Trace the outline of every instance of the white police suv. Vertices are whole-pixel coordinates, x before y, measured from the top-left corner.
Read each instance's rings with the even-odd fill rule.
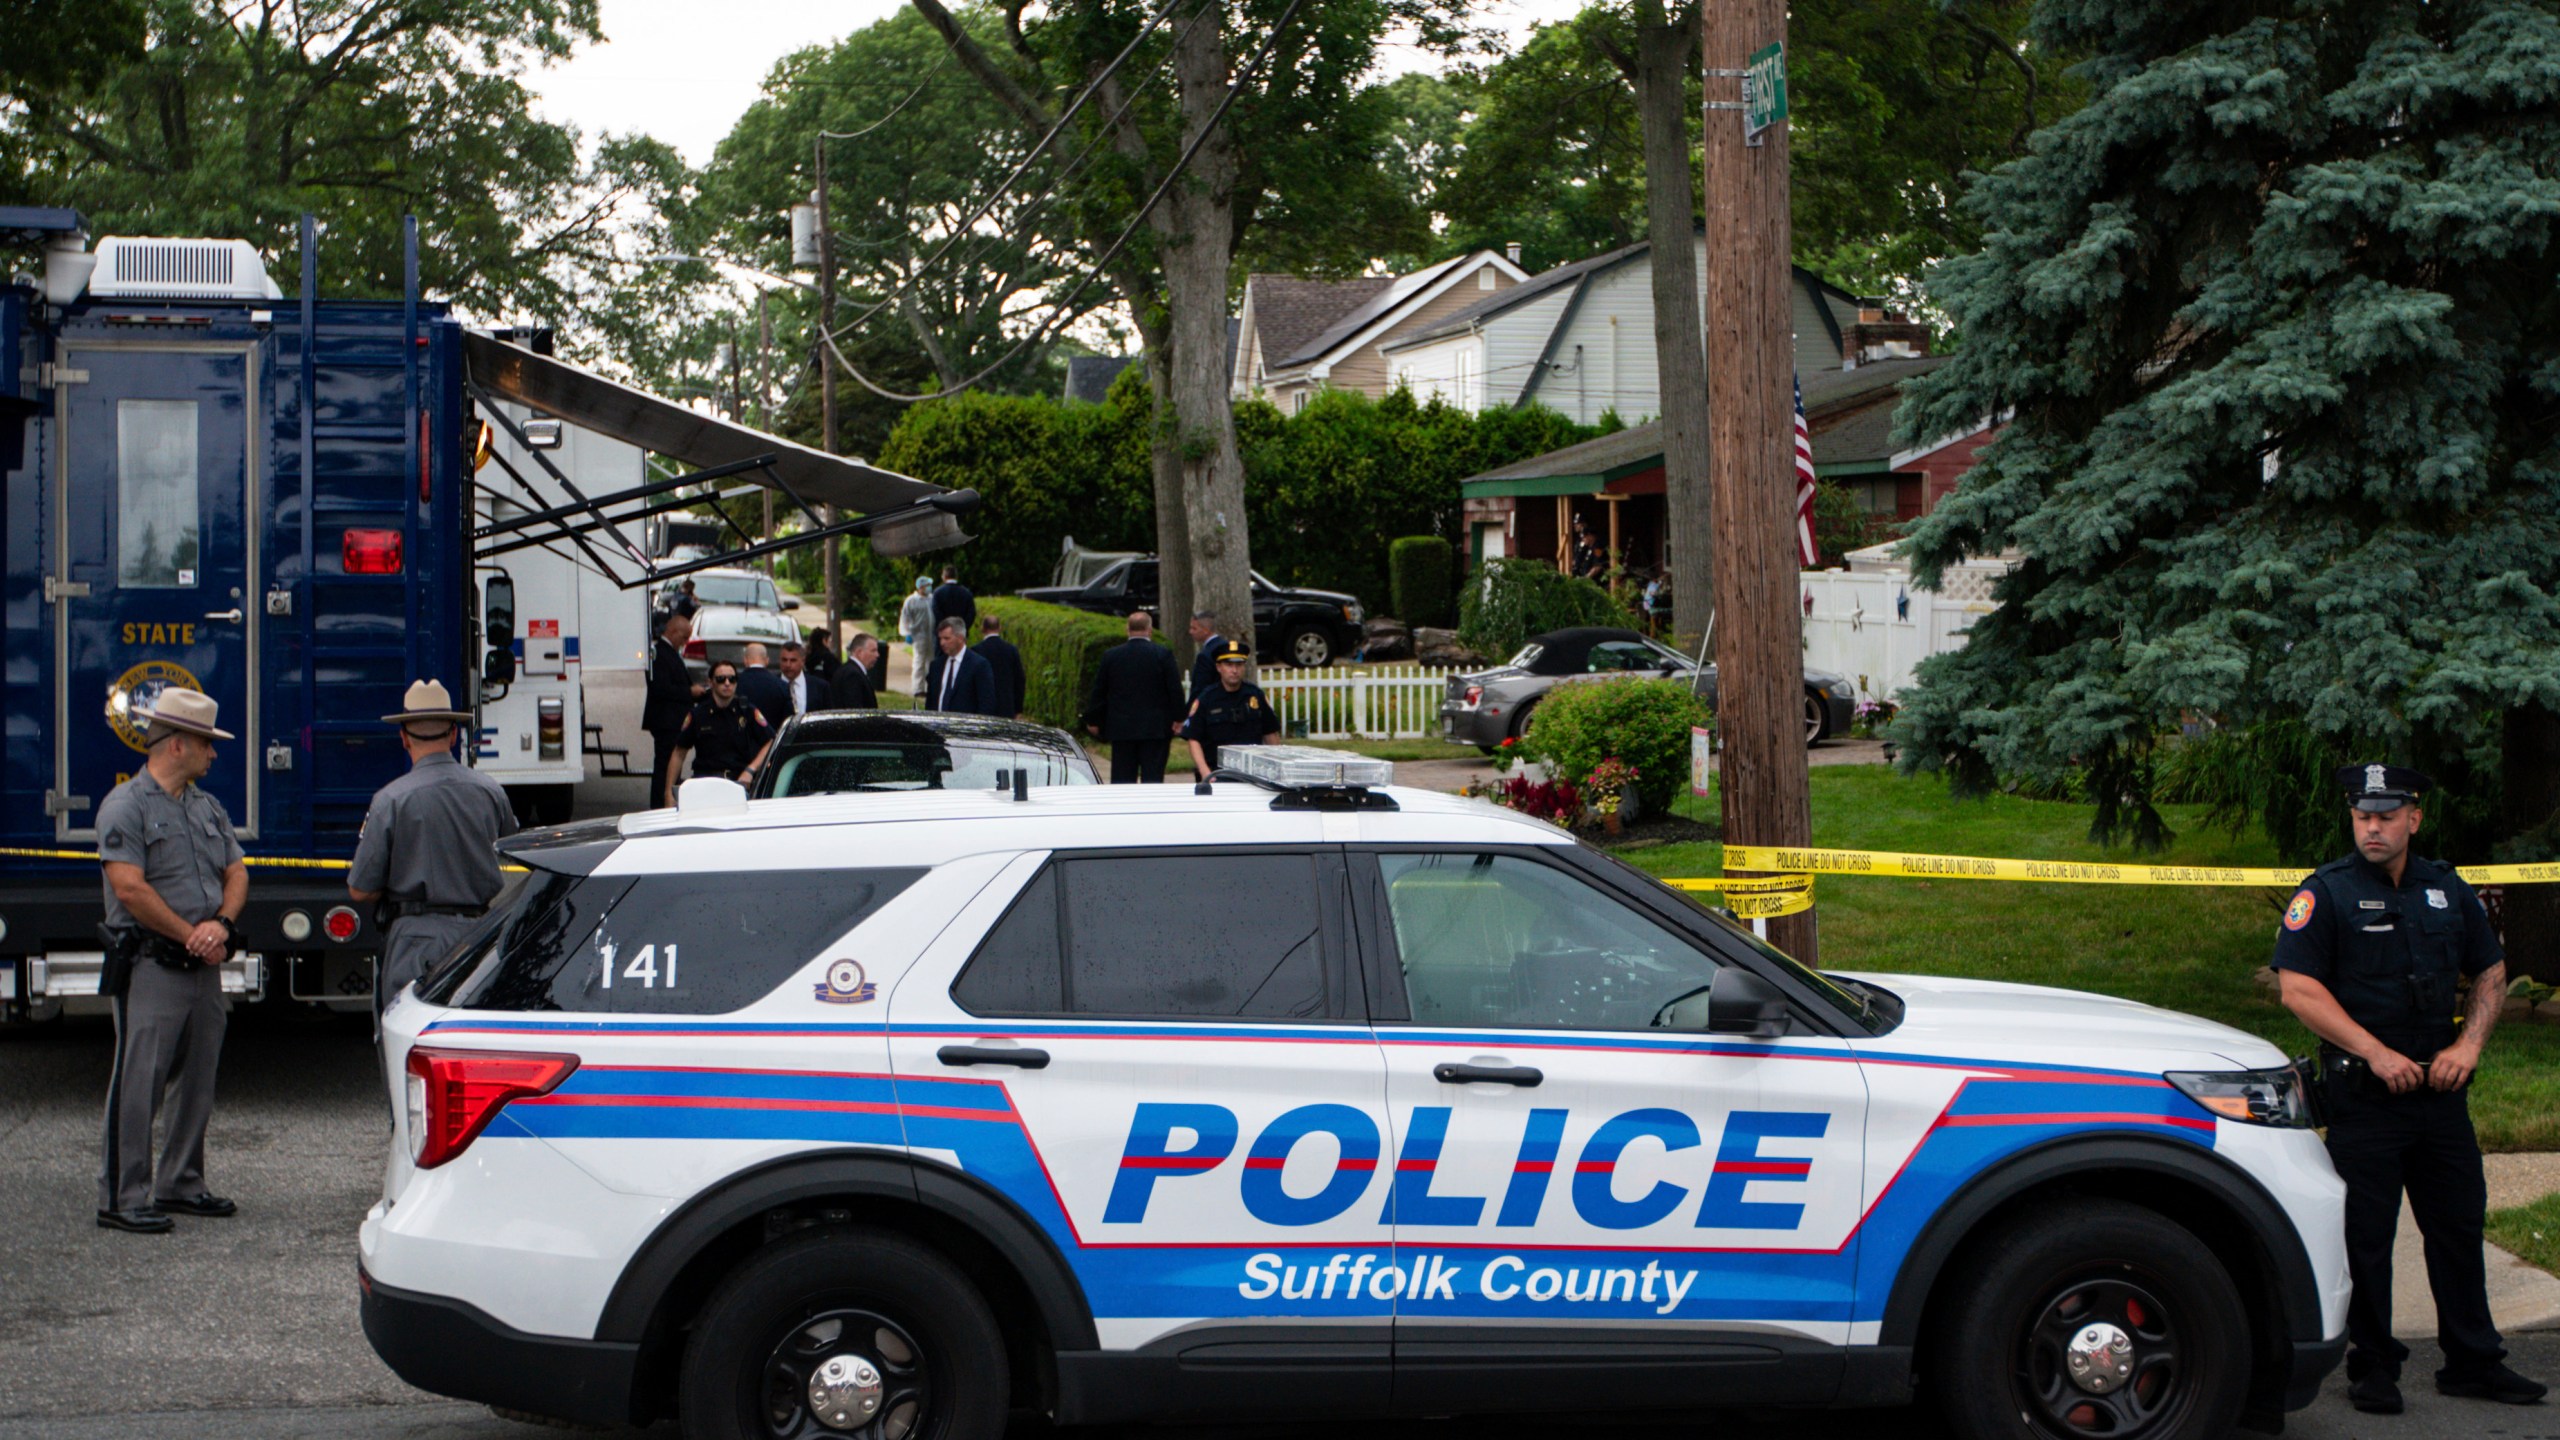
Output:
[[[2283,1055],[2257,1038],[2178,1014],[2073,992],[1963,981],[1812,974],[1741,928],[1543,822],[1406,788],[1221,784],[745,801],[732,785],[695,782],[678,809],[527,835],[508,846],[529,879],[384,1020],[398,1123],[384,1194],[360,1230],[367,1337],[398,1374],[431,1391],[561,1418],[614,1423],[676,1416],[694,1437],[990,1437],[1017,1407],[1068,1422],[1936,1403],[1963,1437],[2185,1437],[2278,1426],[2337,1361],[2348,1287],[2336,1180]],[[1286,778],[1289,751],[1237,757]]]

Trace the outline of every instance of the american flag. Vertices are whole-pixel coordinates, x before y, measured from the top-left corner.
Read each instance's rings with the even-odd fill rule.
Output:
[[[1796,523],[1801,565],[1810,569],[1819,560],[1814,535],[1814,505],[1816,489],[1816,477],[1802,397],[1800,376],[1794,379],[1794,448],[1797,485]]]

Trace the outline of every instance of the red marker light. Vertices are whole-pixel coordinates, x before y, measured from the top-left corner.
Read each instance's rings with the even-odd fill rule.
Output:
[[[360,927],[360,921],[356,912],[348,906],[341,905],[330,909],[323,918],[323,928],[331,940],[344,943],[354,938]]]
[[[403,543],[401,531],[387,529],[348,529],[342,537],[342,559],[344,572],[351,575],[394,575],[400,573],[403,565]]]
[[[415,1047],[407,1054],[407,1114],[412,1161],[421,1169],[438,1167],[466,1149],[501,1108],[512,1100],[546,1094],[567,1078],[579,1065],[575,1055],[453,1050]]]

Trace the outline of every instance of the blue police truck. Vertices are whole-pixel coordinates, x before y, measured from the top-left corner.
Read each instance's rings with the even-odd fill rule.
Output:
[[[234,735],[205,784],[232,815],[252,865],[251,898],[225,991],[369,1007],[376,923],[347,902],[343,871],[372,794],[406,767],[394,733],[381,723],[413,677],[438,676],[475,704],[504,692],[522,648],[510,608],[483,615],[474,566],[596,566],[628,588],[837,534],[867,533],[884,553],[916,553],[965,540],[953,518],[976,500],[688,411],[490,334],[467,332],[447,306],[420,297],[415,222],[406,225],[406,293],[390,300],[320,300],[314,225],[304,220],[298,294],[285,296],[254,247],[240,240],[105,237],[91,248],[82,218],[68,209],[0,206],[0,354],[0,474],[5,474],[5,601],[0,607],[0,1022],[96,1006],[102,888],[94,855],[97,805],[143,764],[142,720],[159,691],[177,685],[210,694]],[[669,565],[633,543],[648,521],[698,504],[708,481],[773,485],[803,512],[799,534]],[[489,444],[496,426],[539,448],[513,417],[527,407],[701,468],[597,496],[545,461],[548,485]],[[475,486],[500,499],[498,517],[474,511]]]

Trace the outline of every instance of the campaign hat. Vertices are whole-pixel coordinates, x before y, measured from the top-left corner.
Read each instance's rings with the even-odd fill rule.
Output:
[[[433,679],[421,679],[408,687],[401,711],[381,717],[385,722],[405,726],[412,723],[457,722],[469,721],[472,717],[469,711],[456,709],[446,688],[441,682]]]
[[[230,732],[217,728],[218,701],[195,690],[172,686],[162,690],[154,700],[148,716],[147,744],[172,731],[225,740],[237,738]]]
[[[2336,784],[2355,810],[2373,813],[2391,813],[2408,804],[2413,804],[2434,787],[2433,779],[2414,769],[2377,762],[2368,762],[2341,767],[2336,773]]]

